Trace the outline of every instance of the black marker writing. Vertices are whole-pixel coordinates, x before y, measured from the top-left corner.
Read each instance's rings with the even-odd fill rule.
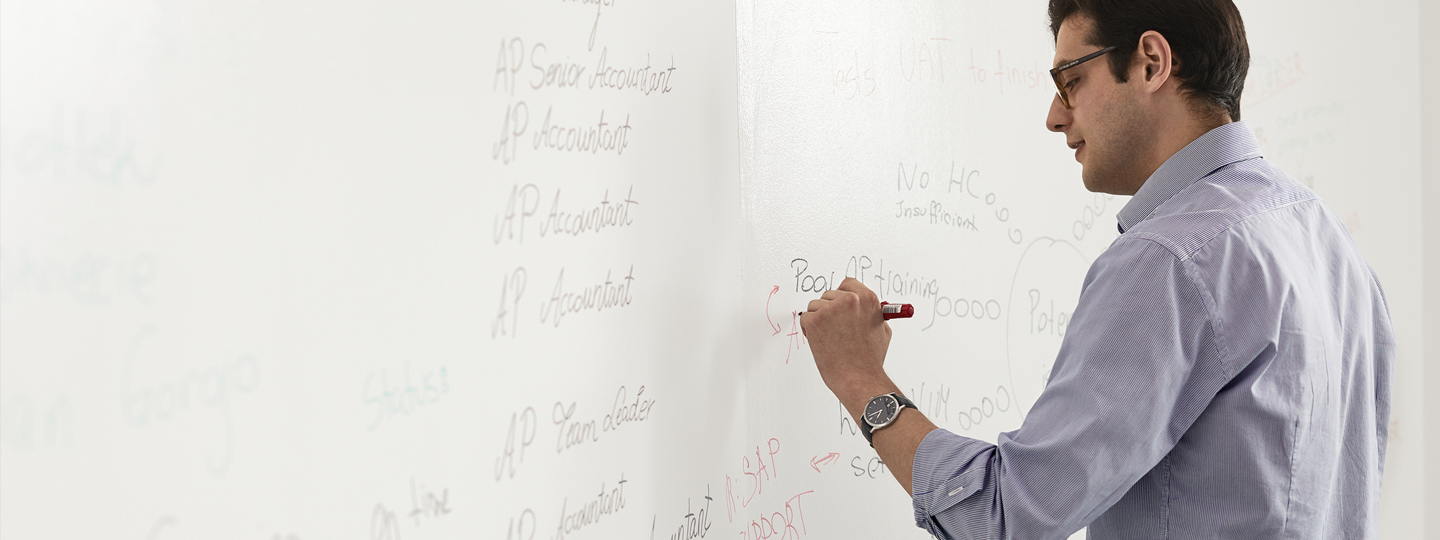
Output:
[[[387,509],[381,504],[377,504],[372,511],[370,526],[371,529],[370,540],[398,540],[401,538],[399,528],[399,521],[395,513]]]
[[[1000,412],[1005,412],[1010,409],[1011,397],[1009,390],[1004,386],[998,386],[994,398],[984,396],[978,404],[958,413],[957,417],[961,430],[968,430]]]
[[[709,493],[709,485],[707,484],[706,494],[703,498],[704,504],[697,513],[693,509],[691,500],[687,498],[687,513],[683,516],[683,520],[674,533],[669,535],[669,540],[691,540],[705,537],[711,525],[709,521],[709,507],[713,499]],[[658,515],[652,519],[652,527],[651,540],[654,540]]]
[[[617,391],[610,411],[599,423],[595,420],[583,421],[575,418],[577,403],[573,402],[567,406],[558,401],[552,410],[552,422],[558,426],[556,452],[560,453],[567,449],[588,442],[598,441],[602,432],[618,431],[625,424],[643,422],[648,419],[657,400],[644,397],[646,386],[640,386],[631,400],[627,387],[622,385]]]
[[[492,159],[501,159],[503,164],[507,164],[516,159],[519,146],[520,137],[527,132],[529,120],[529,112],[528,105],[522,100],[511,105],[507,106],[498,139],[492,146]]]
[[[416,528],[422,524],[422,517],[433,519],[448,515],[451,511],[448,498],[448,489],[442,489],[438,495],[432,491],[424,489],[423,483],[417,490],[415,478],[411,477],[411,493],[412,509],[409,515],[415,522]]]
[[[548,216],[541,224],[539,233],[542,237],[548,234],[567,234],[575,237],[587,232],[599,232],[608,227],[622,227],[631,225],[633,221],[629,213],[632,206],[639,203],[633,199],[633,186],[631,186],[623,200],[612,203],[608,195],[609,189],[605,191],[599,204],[581,211],[572,213],[560,209],[560,190],[556,189],[556,194]]]
[[[519,316],[519,303],[528,280],[528,273],[523,267],[519,267],[507,275],[502,277],[502,286],[497,315],[492,324],[492,338],[507,334],[506,324],[509,324],[508,334],[513,338],[517,335]]]
[[[549,107],[540,128],[533,136],[533,147],[538,150],[544,148],[556,151],[597,154],[602,151],[614,153],[621,156],[628,145],[628,136],[632,128],[629,115],[626,115],[624,123],[616,125],[606,122],[604,109],[600,113],[599,121],[594,124],[570,126],[563,126],[552,121],[553,107]]]
[[[504,240],[516,240],[523,243],[526,220],[535,214],[540,204],[540,189],[534,184],[527,184],[523,186],[516,184],[512,188],[504,215],[495,216],[492,238],[493,242],[497,245]]]
[[[597,522],[604,516],[618,513],[625,508],[626,501],[624,495],[626,481],[622,472],[619,482],[613,487],[608,489],[603,481],[599,494],[594,498],[576,510],[567,514],[568,498],[564,499],[560,510],[560,521],[552,540],[563,540],[566,534],[571,534]]]
[[[503,84],[504,88],[510,95],[514,94],[516,75],[522,68],[525,51],[523,41],[519,36],[508,40],[501,38],[495,73],[492,82],[492,91]]]
[[[856,456],[852,458],[851,464],[854,477],[866,477],[873,479],[883,476],[887,470],[884,462],[877,457],[870,457],[867,462],[862,456]]]
[[[595,419],[586,422],[572,420],[578,403],[573,402],[567,407],[557,401],[552,410],[552,421],[557,427],[557,437],[556,452],[561,453],[565,450],[584,443],[598,441],[600,432],[597,428]]]
[[[602,429],[608,431],[619,429],[623,424],[633,422],[642,422],[648,419],[651,409],[655,404],[657,400],[645,398],[641,399],[646,389],[642,386],[636,391],[633,402],[628,400],[627,389],[624,385],[618,389],[612,408],[612,412],[604,417]]]
[[[634,89],[647,96],[657,90],[662,94],[671,92],[670,79],[676,69],[673,56],[671,58],[670,67],[652,71],[650,55],[646,54],[646,62],[644,67],[621,69],[614,68],[607,65],[607,49],[603,49],[594,74],[590,79],[589,88],[614,89],[619,90]]]
[[[507,540],[533,540],[536,530],[536,519],[534,511],[527,508],[516,518],[511,518],[506,539]]]
[[[835,282],[834,272],[824,274],[812,275],[806,273],[809,268],[809,261],[803,258],[793,258],[790,265],[795,272],[795,292],[822,292],[830,290],[834,286],[839,284]]]
[[[564,315],[592,310],[602,312],[608,309],[629,306],[633,301],[631,288],[635,279],[632,265],[622,281],[612,281],[611,272],[607,271],[605,279],[602,283],[586,286],[578,292],[567,291],[564,287],[564,269],[562,268],[558,277],[550,299],[541,304],[540,315],[540,323],[549,323],[558,328]]]
[[[572,2],[584,5],[594,4],[596,7],[596,15],[587,43],[587,50],[592,50],[595,43],[598,30],[598,24],[602,8],[614,5],[614,0],[562,0],[562,2]]]
[[[505,443],[501,456],[497,457],[495,465],[494,476],[497,482],[501,481],[508,470],[508,478],[515,478],[517,462],[523,464],[525,449],[532,444],[537,433],[538,429],[535,409],[528,406],[522,413],[513,413]]]
[[[1030,334],[1048,335],[1052,337],[1064,337],[1071,315],[1069,311],[1056,308],[1054,297],[1048,298],[1048,304],[1045,302],[1046,298],[1039,289],[1030,289],[1028,292],[1030,308],[1029,313],[1029,328]]]
[[[548,47],[542,43],[536,43],[531,49],[531,65],[536,73],[530,84],[531,89],[539,89],[545,86],[554,86],[562,88],[568,86],[577,88],[585,68],[576,63],[569,62],[568,56],[565,62],[552,62],[542,67],[540,57],[544,52],[548,51]]]

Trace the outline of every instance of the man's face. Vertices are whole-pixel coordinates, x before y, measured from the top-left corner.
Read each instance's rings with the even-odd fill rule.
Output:
[[[1061,82],[1065,85],[1071,108],[1066,109],[1057,95],[1053,100],[1046,121],[1049,130],[1065,134],[1067,145],[1074,150],[1076,159],[1082,166],[1082,179],[1088,191],[1131,195],[1147,177],[1138,165],[1148,137],[1150,126],[1137,99],[1134,76],[1129,78],[1130,83],[1116,82],[1110,67],[1107,54],[1066,70],[1061,73]],[[1065,19],[1058,33],[1054,66],[1058,66],[1097,51],[1103,47],[1087,43],[1091,27],[1090,18],[1078,15]],[[1108,54],[1123,54],[1117,51]]]

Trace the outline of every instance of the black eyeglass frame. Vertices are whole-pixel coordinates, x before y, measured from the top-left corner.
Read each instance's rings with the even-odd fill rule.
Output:
[[[1063,106],[1067,109],[1071,108],[1069,101],[1069,97],[1062,83],[1060,73],[1066,70],[1073,68],[1093,59],[1118,49],[1117,45],[1107,47],[1057,67],[1049,70]]]

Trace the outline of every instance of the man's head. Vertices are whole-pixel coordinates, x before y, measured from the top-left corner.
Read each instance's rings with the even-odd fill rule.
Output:
[[[1056,67],[1109,47],[1115,48],[1106,54],[1063,71],[1057,76],[1069,99],[1069,108],[1056,95],[1047,118],[1047,129],[1064,133],[1082,167],[1087,190],[1130,195],[1172,154],[1210,129],[1240,118],[1239,102],[1250,58],[1241,17],[1231,0],[1050,0],[1049,12],[1056,43]]]

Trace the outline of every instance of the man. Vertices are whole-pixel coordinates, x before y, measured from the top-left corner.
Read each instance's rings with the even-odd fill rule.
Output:
[[[1263,159],[1251,129],[1239,121],[1239,101],[1249,58],[1241,17],[1230,0],[1050,0],[1058,94],[1050,106],[1046,128],[1063,134],[1083,168],[1083,184],[1091,191],[1134,196],[1117,215],[1121,236],[1092,264],[1048,383],[1019,430],[999,435],[997,446],[940,430],[913,407],[895,408],[902,397],[882,367],[890,336],[875,294],[853,279],[810,303],[801,323],[824,381],[873,439],[872,445],[913,499],[916,523],[941,538],[1061,539],[1088,525],[1091,538],[1374,538],[1389,414],[1390,376],[1396,347],[1381,287],[1337,218],[1314,194]]]

